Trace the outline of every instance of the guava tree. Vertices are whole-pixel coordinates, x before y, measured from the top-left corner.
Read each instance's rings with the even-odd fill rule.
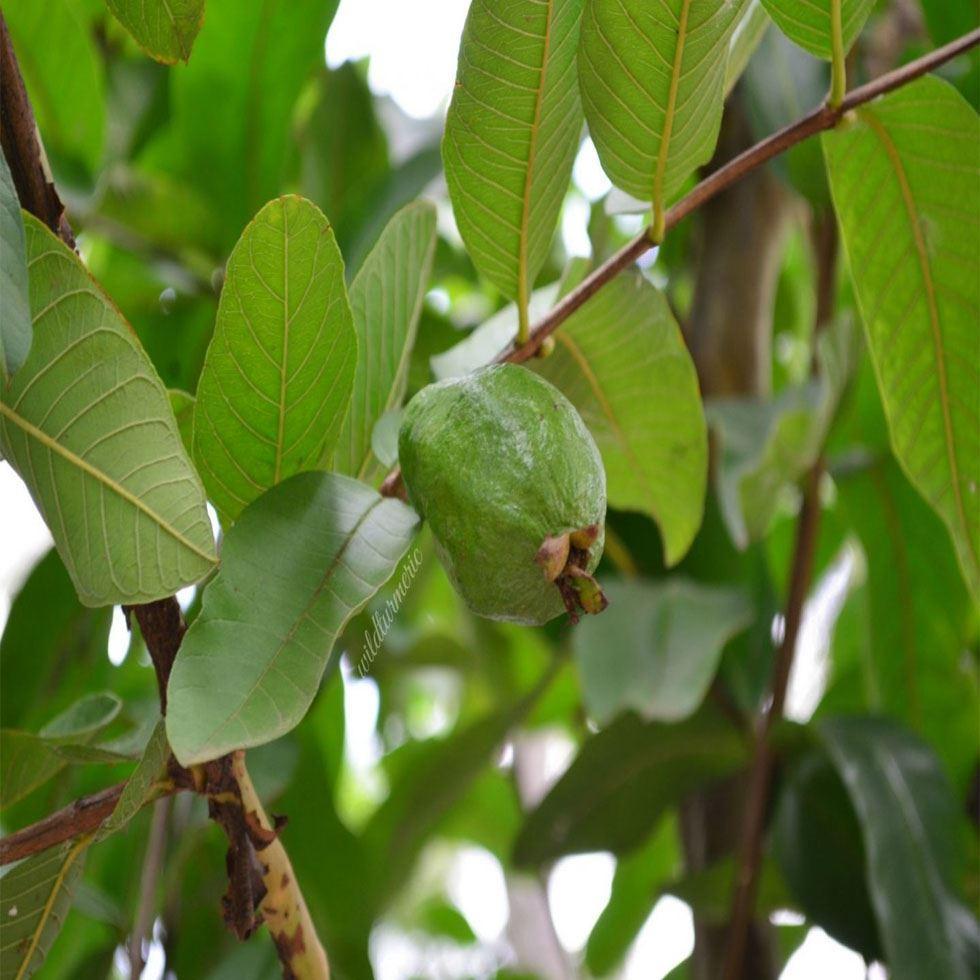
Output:
[[[175,977],[372,977],[371,938],[393,927],[428,945],[486,954],[462,976],[615,976],[659,897],[677,895],[695,912],[695,951],[671,977],[775,978],[813,924],[902,980],[978,974],[978,598],[980,594],[980,33],[975,0],[473,0],[461,39],[457,80],[443,125],[414,124],[372,98],[363,65],[323,66],[334,0],[4,0],[0,25],[0,453],[27,487],[55,542],[16,594],[0,644],[0,863],[0,978],[139,976],[151,946]],[[558,858],[596,850],[616,856],[611,892],[581,954],[562,948],[549,918],[544,882]],[[485,849],[503,867],[512,917],[504,943],[483,947],[447,889],[447,855],[462,842]],[[345,689],[366,677],[377,693],[380,760],[365,777],[345,749]],[[612,189],[590,204],[588,257],[569,256],[555,229],[584,202],[572,166],[593,148]],[[565,773],[550,780],[539,749],[556,731],[574,750]],[[114,606],[132,631],[121,664],[105,656]]]

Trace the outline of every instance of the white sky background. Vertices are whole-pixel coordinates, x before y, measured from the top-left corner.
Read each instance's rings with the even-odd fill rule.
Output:
[[[468,4],[466,0],[342,0],[326,43],[327,62],[333,67],[349,59],[370,58],[369,83],[375,94],[390,96],[406,114],[420,120],[445,111],[455,75],[458,44]],[[571,857],[557,863],[549,880],[548,897],[559,941],[573,954],[581,950],[609,894],[615,862],[606,854]],[[20,480],[5,462],[0,462],[0,629],[5,623],[12,597],[35,563],[51,545],[51,538]],[[465,913],[481,942],[498,948],[507,920],[507,896],[501,868],[494,858],[479,848],[461,848],[447,878],[449,896]],[[676,898],[666,897],[658,902],[633,948],[620,980],[658,980],[689,955],[694,942],[690,909]],[[820,929],[812,929],[785,969],[781,980],[866,980],[862,958],[831,940]],[[600,198],[610,187],[588,140],[577,158],[573,179],[577,193],[570,198],[560,229],[570,254],[588,254],[588,201]],[[348,754],[354,770],[367,776],[376,765],[379,747],[374,728],[378,704],[374,681],[348,678]],[[419,939],[385,926],[374,938],[372,952],[379,980],[406,980],[431,957],[420,955]],[[821,688],[821,632],[815,621],[825,618],[834,598],[823,588],[812,604],[809,632],[804,628],[806,677],[793,678],[801,695],[797,715],[807,717]],[[156,956],[143,976],[160,976]],[[450,971],[452,958],[442,961]]]

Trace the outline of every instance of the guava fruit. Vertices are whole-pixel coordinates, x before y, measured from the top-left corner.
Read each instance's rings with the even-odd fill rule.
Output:
[[[399,434],[399,458],[410,501],[431,527],[439,556],[459,594],[474,612],[485,617],[534,625],[546,622],[566,610],[576,622],[579,611],[600,612],[607,602],[592,574],[602,553],[606,507],[605,474],[597,447],[574,406],[553,385],[522,367],[507,364],[488,367],[466,376],[433,384],[420,391],[407,406]]]

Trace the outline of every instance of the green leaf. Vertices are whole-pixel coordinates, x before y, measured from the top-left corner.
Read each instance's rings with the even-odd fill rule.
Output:
[[[53,720],[37,734],[10,729],[0,730],[0,808],[5,809],[22,799],[55,776],[70,762],[108,761],[85,757],[73,758],[71,754],[58,751],[63,747],[86,746],[116,718],[121,707],[119,699],[109,694],[93,694],[81,698]],[[118,755],[110,761],[119,761]]]
[[[315,694],[335,640],[346,623],[390,577],[414,536],[418,519],[412,510],[398,500],[381,498],[376,492],[349,478],[334,474],[304,473],[274,488],[249,507],[224,538],[221,570],[204,591],[202,610],[183,640],[171,674],[168,691],[167,734],[174,753],[183,765],[214,759],[232,749],[265,743],[287,732],[302,719]]]
[[[326,218],[307,200],[289,196],[269,202],[244,231],[229,260],[215,327],[198,386],[193,428],[194,455],[212,502],[221,514],[234,521],[244,507],[269,488],[301,470],[312,469],[335,442],[348,409],[357,361],[357,342],[344,280],[343,261]]]
[[[837,713],[872,711],[898,718],[933,744],[957,788],[965,790],[974,770],[977,753],[976,723],[980,706],[975,661],[962,655],[976,641],[976,609],[961,578],[956,558],[941,521],[912,488],[893,459],[887,458],[863,471],[840,477],[837,481],[839,506],[861,545],[867,567],[866,584],[849,600],[865,628],[838,624],[833,641],[835,683],[827,693],[822,710]]]
[[[106,0],[108,7],[144,51],[156,60],[166,64],[173,64],[179,61],[188,61],[194,40],[204,20],[205,0]]]
[[[146,603],[201,579],[215,563],[214,544],[202,487],[185,452],[163,386],[127,323],[82,267],[76,255],[31,216],[26,216],[26,238],[35,339],[29,357],[10,385],[0,390],[0,449],[27,484],[52,533],[59,552],[84,604]]]
[[[169,389],[168,393],[171,406],[182,442],[188,454],[192,454],[193,434],[193,424],[194,410],[196,401],[195,397],[179,389]]]
[[[686,179],[712,156],[720,124],[726,70],[731,36],[745,8],[745,0],[666,0],[653,4],[643,0],[587,0],[582,22],[579,70],[584,111],[603,167],[615,185],[641,201],[651,201],[661,210],[681,189]]]
[[[773,0],[762,0],[771,18],[785,35],[810,53],[829,61],[833,54],[833,9],[838,8],[840,12],[842,42],[845,53],[851,48],[874,5],[874,0]]]
[[[442,156],[458,229],[477,268],[522,309],[526,306],[534,282],[546,258],[570,177],[581,129],[581,108],[574,67],[583,0],[509,0],[505,3],[473,0],[463,29],[456,85],[446,122]]]
[[[923,743],[892,723],[872,718],[843,718],[824,721],[818,729],[847,789],[860,821],[868,860],[868,882],[891,977],[895,980],[918,980],[927,976],[964,980],[975,975],[978,928],[972,914],[955,899],[952,885],[958,870],[956,849],[958,806],[935,756]]]
[[[702,520],[707,474],[707,437],[696,372],[677,324],[663,295],[639,273],[624,273],[608,284],[569,318],[555,334],[556,348],[550,356],[527,365],[557,386],[575,405],[596,441],[606,470],[609,505],[620,509],[641,511],[652,517],[660,527],[667,564],[673,565],[687,552]]]
[[[952,535],[966,580],[974,594],[980,594],[980,401],[975,397],[980,383],[980,363],[976,356],[977,324],[980,320],[980,278],[976,274],[976,257],[980,252],[980,120],[967,103],[946,82],[927,76],[857,111],[857,121],[823,138],[833,198],[896,455],[912,483],[940,515]]]
[[[662,886],[675,875],[681,863],[677,821],[667,816],[643,848],[618,860],[611,888],[610,898],[589,935],[585,954],[586,964],[591,974],[598,977],[613,973],[622,962],[660,895]]]
[[[23,365],[31,345],[32,330],[29,300],[24,228],[17,196],[6,160],[0,154],[0,292],[3,296],[4,311],[0,324],[0,384],[4,382]]]
[[[168,132],[174,157],[165,164],[194,186],[222,217],[226,245],[231,246],[239,229],[268,201],[281,192],[292,143],[291,132],[294,106],[305,83],[324,60],[324,40],[337,6],[337,0],[207,0],[206,16],[189,63],[170,76],[173,122]]]
[[[124,828],[143,806],[153,798],[156,784],[164,771],[170,754],[170,748],[167,741],[165,723],[161,718],[157,724],[136,767],[128,779],[125,787],[113,811],[98,832],[99,841]]]
[[[54,712],[62,710],[76,697],[79,690],[103,687],[111,683],[108,674],[114,669],[105,655],[111,617],[111,609],[88,609],[80,604],[74,587],[57,553],[52,549],[36,566],[14,601],[0,640],[0,716],[7,727],[33,731]]]
[[[637,847],[648,835],[664,812],[691,792],[735,772],[747,761],[745,740],[727,721],[706,711],[677,724],[645,723],[628,713],[585,742],[571,766],[526,821],[515,846],[514,862],[523,866],[540,864],[568,853],[611,849],[617,855]]]
[[[818,340],[820,379],[785,389],[770,402],[752,398],[710,400],[705,410],[720,447],[720,460],[715,469],[715,482],[724,520],[735,545],[741,549],[766,536],[787,490],[814,464],[823,446],[841,394],[853,368],[855,335],[847,319],[842,319]]]
[[[88,25],[75,4],[66,0],[56,3],[39,3],[34,0],[4,0],[3,12],[46,150],[56,159],[94,174],[101,160],[106,126],[105,90],[102,62]]]
[[[396,465],[398,460],[398,435],[403,415],[401,408],[384,413],[374,425],[371,434],[371,451],[374,457],[382,467],[392,467]]]
[[[25,980],[40,969],[69,912],[74,891],[80,879],[85,854],[92,837],[86,836],[33,856],[9,869],[0,879],[0,979],[5,980]]]
[[[382,416],[400,406],[407,385],[410,356],[415,340],[419,316],[428,284],[436,238],[436,210],[429,202],[416,202],[403,209],[389,222],[380,239],[351,284],[350,299],[359,352],[349,411],[342,427],[333,456],[333,469],[364,480],[372,468],[371,438],[374,426]]]
[[[724,95],[726,99],[742,76],[767,32],[770,20],[760,0],[748,0],[744,14],[732,33],[729,45],[729,54],[726,66],[724,89]]]
[[[582,682],[585,704],[592,717],[600,724],[606,724],[622,711],[631,708],[647,720],[675,721],[685,718],[698,709],[714,676],[726,642],[752,622],[754,612],[746,596],[739,590],[707,587],[679,578],[656,584],[638,580],[611,583],[606,590],[611,604],[601,617],[586,617],[573,632],[572,645]]]
[[[809,920],[822,928],[840,942],[859,952],[869,961],[882,958],[881,944],[866,884],[867,858],[858,820],[841,780],[823,751],[807,751],[789,773],[780,790],[771,832],[772,852],[794,897]]]

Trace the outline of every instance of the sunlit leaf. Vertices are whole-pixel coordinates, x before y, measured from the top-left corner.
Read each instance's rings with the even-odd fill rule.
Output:
[[[312,469],[335,442],[348,409],[357,361],[357,343],[343,275],[343,262],[328,222],[315,206],[300,197],[283,197],[267,204],[244,231],[229,260],[214,333],[199,382],[193,424],[194,455],[210,498],[220,513],[232,520],[265,490],[301,470]]]
[[[192,43],[201,27],[205,8],[205,0],[106,0],[108,7],[143,49],[154,59],[167,64],[189,60]]]
[[[761,0],[749,0],[744,13],[733,32],[729,44],[729,54],[726,66],[724,92],[726,98],[731,92],[747,67],[767,32],[770,21]]]
[[[0,319],[0,383],[22,367],[30,348],[32,337],[32,328],[29,301],[24,228],[17,196],[6,160],[0,156],[0,293],[3,297],[3,315]]]
[[[980,283],[975,262],[980,250],[980,120],[964,99],[946,82],[927,76],[857,111],[857,121],[823,137],[833,198],[896,455],[913,484],[940,515],[952,534],[964,575],[974,594],[980,594],[980,399],[980,360],[976,355],[977,325],[980,320]]]
[[[377,462],[372,456],[372,433],[375,425],[382,416],[400,406],[407,385],[409,362],[430,272],[435,244],[436,212],[428,202],[417,202],[400,211],[391,221],[351,284],[350,299],[359,352],[349,411],[341,429],[333,456],[333,469],[363,479]]]
[[[598,724],[606,724],[622,711],[632,709],[645,718],[675,721],[687,717],[699,707],[715,673],[725,643],[750,623],[754,613],[746,596],[738,590],[706,587],[683,579],[670,579],[661,584],[641,581],[613,583],[605,588],[611,604],[601,617],[584,618],[573,633],[572,644],[582,683],[585,705]]]
[[[957,864],[957,803],[933,753],[924,744],[892,723],[870,718],[845,718],[823,721],[819,730],[859,816],[868,860],[868,882],[891,977],[895,980],[919,980],[925,976],[963,980],[976,974],[980,930],[972,913],[955,898]]]
[[[25,480],[49,527],[81,599],[86,605],[149,602],[203,578],[215,563],[214,544],[202,488],[181,443],[165,389],[125,321],[79,263],[78,257],[34,218],[25,217],[35,340],[27,361],[9,385],[0,391],[0,448]]]
[[[584,111],[603,167],[615,185],[639,200],[665,204],[677,195],[687,177],[711,158],[719,130],[730,39],[745,7],[745,0],[668,0],[652,4],[642,0],[587,0],[583,16],[579,68]]]
[[[0,976],[5,980],[24,980],[39,970],[69,911],[74,891],[80,879],[85,854],[92,837],[83,837],[29,858],[8,870],[0,879]]]
[[[874,5],[875,0],[785,0],[761,0],[770,16],[780,29],[793,41],[814,55],[829,60],[833,52],[833,9],[839,10],[844,54],[848,51],[860,32]]]
[[[473,0],[463,32],[456,85],[446,122],[443,157],[457,225],[477,268],[521,307],[525,307],[535,280],[547,255],[571,173],[581,129],[581,108],[575,74],[575,59],[583,0],[505,0]]]
[[[701,523],[707,475],[707,436],[695,368],[664,296],[637,272],[619,275],[570,317],[554,335],[557,346],[551,356],[528,365],[558,387],[578,409],[600,449],[606,471],[609,503],[615,508],[640,511],[653,517],[661,531],[667,564],[675,564],[688,549]]]
[[[411,509],[396,499],[384,499],[368,487],[336,474],[310,473],[297,475],[264,495],[243,513],[224,539],[221,570],[203,594],[203,608],[182,642],[168,685],[167,733],[175,755],[185,765],[214,758],[235,748],[261,744],[285,733],[300,721],[313,699],[335,639],[348,620],[391,575],[415,534],[418,518]]]
[[[586,741],[569,768],[537,808],[528,817],[515,846],[514,861],[519,865],[539,864],[568,853],[602,850],[624,853],[640,845],[665,811],[690,793],[738,770],[747,759],[745,740],[726,720],[708,711],[676,724],[646,723],[629,713]]]

